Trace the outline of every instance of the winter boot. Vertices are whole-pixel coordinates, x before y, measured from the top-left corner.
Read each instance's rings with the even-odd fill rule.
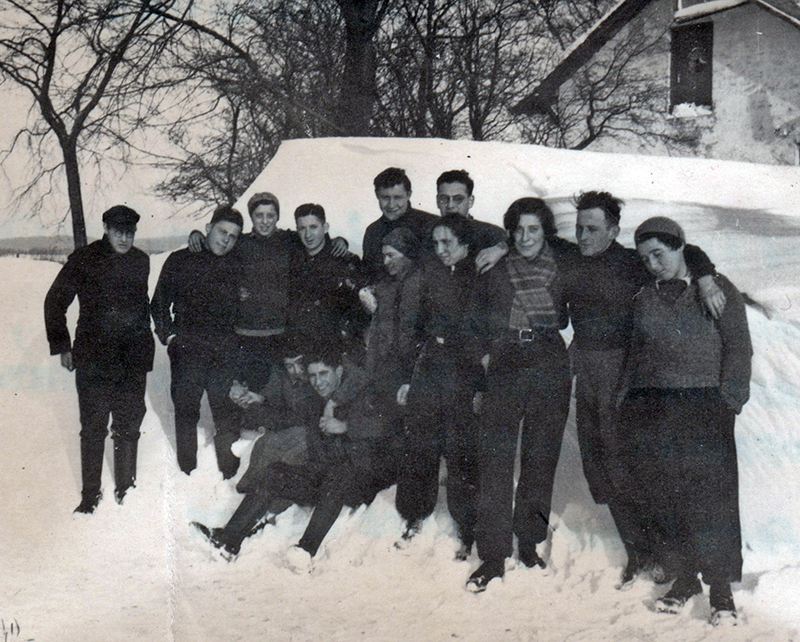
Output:
[[[74,509],[73,513],[90,514],[94,512],[98,505],[102,495],[101,491],[95,491],[97,492],[82,493],[82,499],[79,505]]]
[[[711,610],[710,623],[714,626],[726,624],[734,627],[737,623],[737,613],[732,594],[729,582],[725,581],[719,582],[716,581],[711,583],[710,590],[710,602]]]
[[[505,560],[487,560],[481,564],[476,571],[471,574],[466,584],[466,588],[469,592],[478,593],[485,591],[492,580],[503,577],[505,570]]]
[[[394,547],[399,550],[407,550],[412,541],[420,532],[422,525],[422,520],[416,520],[411,522],[407,522],[400,539],[395,542]]]
[[[89,514],[93,513],[101,498],[101,483],[104,447],[104,440],[93,440],[82,437],[80,442],[81,454],[82,500],[74,512]]]
[[[115,488],[115,498],[118,504],[122,504],[125,496],[127,492],[131,487],[135,487],[137,455],[138,445],[138,441],[123,441],[122,440],[114,442],[114,466]]]
[[[632,587],[638,575],[642,568],[639,555],[631,550],[628,555],[628,559],[626,565],[621,574],[619,582],[615,587],[617,590],[624,591]]]
[[[191,522],[190,526],[196,528],[214,548],[218,549],[220,554],[226,561],[230,562],[234,560],[240,551],[240,544],[225,542],[225,529],[221,528],[211,528],[199,522]]]
[[[676,579],[668,592],[656,601],[655,605],[658,612],[675,614],[680,612],[690,598],[702,592],[702,587],[697,577],[689,575],[681,575]]]
[[[524,544],[520,542],[518,548],[518,559],[528,568],[532,568],[537,567],[541,569],[546,568],[546,562],[537,554],[535,543],[526,543]]]

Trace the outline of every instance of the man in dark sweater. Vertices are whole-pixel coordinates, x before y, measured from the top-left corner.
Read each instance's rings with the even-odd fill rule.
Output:
[[[241,264],[231,252],[241,231],[243,222],[241,214],[230,206],[224,205],[216,209],[206,229],[206,249],[197,254],[185,249],[170,254],[163,267],[151,303],[151,311],[157,336],[167,349],[171,365],[171,395],[175,407],[176,447],[179,466],[188,475],[196,467],[197,425],[203,391],[207,393],[216,431],[214,439],[219,469],[225,478],[232,477],[238,469],[239,461],[230,448],[239,435],[238,410],[227,397],[232,380],[238,343],[234,328],[237,309]]]
[[[114,454],[115,497],[120,504],[135,480],[139,429],[146,411],[145,404],[146,373],[152,369],[154,344],[149,325],[147,288],[149,271],[149,257],[133,245],[139,215],[131,208],[117,205],[103,213],[104,237],[72,253],[47,293],[44,309],[46,330],[51,355],[60,355],[61,365],[69,371],[75,370],[81,425],[80,439],[81,447],[82,500],[74,512],[93,513],[100,499],[104,444],[110,415]],[[81,307],[73,346],[66,321],[66,310],[77,295]]]
[[[407,524],[396,547],[403,548],[419,532],[422,521],[433,513],[437,498],[440,459],[443,455],[447,463],[447,488],[448,508],[459,529],[460,547],[457,556],[465,560],[473,544],[477,493],[477,427],[473,411],[473,400],[482,371],[468,341],[465,320],[477,271],[470,248],[472,227],[469,220],[457,214],[451,214],[438,219],[432,233],[437,258],[423,263],[419,317],[425,342],[416,363],[410,383],[401,387],[397,399],[408,407],[403,461],[401,465],[395,506]]]

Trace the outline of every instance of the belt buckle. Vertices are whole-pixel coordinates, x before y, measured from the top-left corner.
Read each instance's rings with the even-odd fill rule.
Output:
[[[535,336],[533,329],[520,329],[518,332],[519,342],[524,343],[533,341]]]

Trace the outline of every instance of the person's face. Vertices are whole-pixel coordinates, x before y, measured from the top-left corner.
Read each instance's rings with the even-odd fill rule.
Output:
[[[301,216],[296,221],[296,229],[300,237],[302,243],[309,254],[313,255],[319,252],[325,244],[325,236],[328,230],[328,226],[327,222],[322,222],[316,215]]]
[[[389,220],[395,220],[399,218],[407,212],[411,195],[411,190],[406,190],[404,184],[399,184],[391,187],[384,187],[376,189],[376,196],[378,200],[380,208],[384,217]]]
[[[433,238],[435,254],[444,265],[449,267],[456,264],[467,256],[469,248],[467,244],[461,244],[450,228],[443,226],[434,227],[433,234]]]
[[[516,228],[513,233],[514,245],[520,255],[526,258],[532,258],[538,255],[542,248],[545,240],[545,236],[543,227],[538,217],[534,214],[522,214]]]
[[[133,246],[136,229],[135,225],[129,227],[121,228],[104,224],[104,230],[113,249],[117,254],[126,254]]]
[[[392,276],[395,276],[401,272],[404,266],[408,263],[408,259],[400,251],[393,247],[388,245],[383,245],[382,249],[383,263],[387,273]]]
[[[683,254],[683,246],[674,250],[656,238],[651,238],[637,245],[637,251],[648,271],[659,281],[663,281],[675,278],[684,278],[688,273]]]
[[[591,209],[578,210],[576,224],[576,236],[581,254],[585,256],[597,256],[603,253],[616,238],[620,231],[618,226],[608,222],[604,212],[601,208],[589,208]]]
[[[452,214],[459,214],[465,217],[469,215],[469,211],[474,202],[474,197],[468,194],[467,186],[459,182],[452,183],[444,183],[438,186],[437,191],[436,203],[441,215]]]
[[[321,362],[309,363],[307,369],[309,382],[316,392],[322,397],[328,399],[338,389],[343,371],[342,366],[333,367]]]
[[[279,217],[278,212],[273,204],[261,204],[256,207],[251,214],[252,226],[254,232],[258,235],[264,237],[269,237],[275,231]]]
[[[207,244],[210,251],[217,256],[223,256],[232,250],[241,232],[241,227],[233,222],[223,220],[206,226]]]
[[[294,382],[299,381],[304,379],[306,374],[302,355],[291,357],[287,357],[283,359],[283,365],[291,381]]]

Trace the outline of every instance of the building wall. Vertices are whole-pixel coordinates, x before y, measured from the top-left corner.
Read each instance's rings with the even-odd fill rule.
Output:
[[[692,155],[724,159],[777,164],[800,164],[800,28],[751,2],[708,17],[714,22],[713,86],[713,109],[711,115],[674,116],[669,113],[670,56],[666,48],[647,57],[640,65],[657,76],[664,89],[662,119],[652,127],[685,139],[682,144],[645,141],[630,135],[599,139],[589,147],[598,151],[630,151],[641,153]],[[615,41],[644,25],[668,27],[672,22],[673,0],[660,0],[651,4],[616,37]]]

